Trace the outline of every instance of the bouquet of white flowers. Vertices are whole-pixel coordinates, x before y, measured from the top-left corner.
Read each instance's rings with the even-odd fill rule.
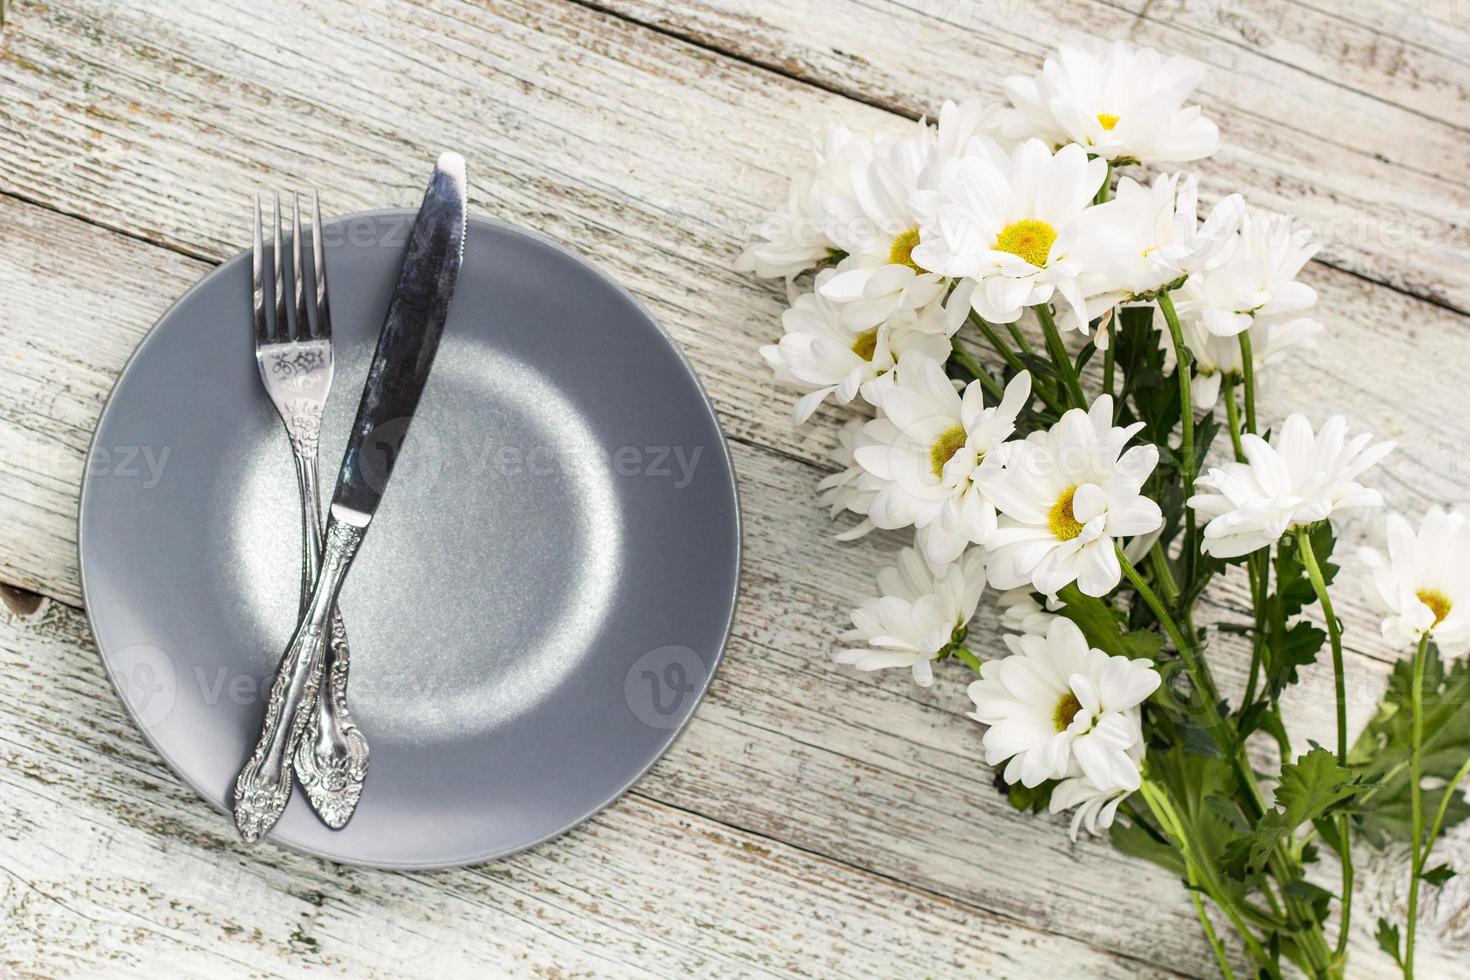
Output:
[[[936,661],[959,660],[978,676],[969,687],[986,754],[1019,810],[1072,811],[1071,833],[1108,831],[1115,846],[1180,873],[1224,975],[1232,972],[1216,919],[1237,931],[1255,974],[1280,976],[1283,956],[1311,976],[1342,976],[1350,936],[1354,841],[1410,843],[1409,906],[1404,928],[1380,918],[1377,940],[1411,977],[1419,883],[1442,884],[1453,872],[1428,860],[1441,831],[1470,814],[1459,790],[1470,755],[1470,529],[1463,514],[1431,510],[1416,529],[1398,515],[1387,518],[1388,557],[1366,548],[1357,557],[1369,599],[1384,611],[1383,638],[1414,654],[1395,671],[1383,705],[1355,744],[1347,734],[1341,629],[1332,609],[1334,518],[1340,511],[1381,506],[1381,495],[1361,480],[1393,446],[1350,431],[1343,418],[1258,420],[1256,392],[1271,364],[1315,342],[1314,290],[1296,278],[1317,248],[1289,217],[1254,209],[1232,193],[1200,216],[1195,174],[1142,172],[1206,159],[1218,146],[1218,127],[1187,101],[1202,75],[1197,63],[1116,44],[1100,56],[1065,47],[1034,76],[1006,79],[1007,105],[950,102],[900,140],[871,140],[834,125],[737,262],[742,270],[785,280],[792,298],[779,341],[760,350],[779,379],[799,389],[794,421],[804,423],[827,398],[860,412],[841,433],[837,472],[821,485],[832,516],[857,515],[841,538],[912,527],[914,540],[878,578],[879,593],[854,610],[834,659],[861,670],[906,668],[927,687]],[[1236,703],[1221,698],[1206,653],[1212,626],[1197,619],[1196,600],[1231,566],[1243,566],[1253,603],[1248,680]],[[1327,647],[1336,687],[1336,745],[1294,751],[1278,707],[1281,694]],[[987,585],[997,590],[1006,635],[981,647],[966,632]],[[1325,850],[1337,856],[1342,884],[1334,892],[1307,875]],[[1259,774],[1247,753],[1254,738],[1279,749],[1279,773]],[[1302,617],[1317,603],[1327,630]]]

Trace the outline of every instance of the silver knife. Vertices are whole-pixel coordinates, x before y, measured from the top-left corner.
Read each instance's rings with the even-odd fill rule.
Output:
[[[308,726],[310,711],[298,710],[312,703],[322,682],[324,649],[330,626],[330,615],[346,575],[380,501],[432,366],[461,265],[466,219],[466,188],[464,160],[448,151],[439,157],[414,225],[399,280],[388,309],[343,460],[323,537],[321,564],[294,635],[280,661],[269,695],[258,741],[234,783],[234,816],[241,838],[254,843],[275,824],[290,798],[292,773],[289,761]],[[374,450],[373,465],[364,469],[364,448]]]

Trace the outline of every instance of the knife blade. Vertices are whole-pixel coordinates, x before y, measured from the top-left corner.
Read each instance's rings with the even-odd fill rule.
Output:
[[[321,564],[308,601],[288,647],[281,657],[267,700],[265,715],[255,747],[236,778],[233,795],[235,823],[243,840],[258,841],[278,820],[290,798],[292,773],[289,762],[307,727],[310,712],[298,710],[314,701],[322,680],[322,662],[331,611],[361,542],[381,500],[426,383],[449,310],[462,259],[467,210],[464,160],[448,151],[439,157],[411,232],[403,265],[380,335],[348,441],[323,536]]]

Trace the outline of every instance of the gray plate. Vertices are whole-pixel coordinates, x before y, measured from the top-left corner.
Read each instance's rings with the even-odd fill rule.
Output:
[[[339,861],[395,868],[458,865],[504,855],[567,830],[621,794],[665,751],[702,696],[729,632],[738,580],[739,522],[733,471],[715,415],[689,366],[645,310],[615,283],[564,249],[517,229],[472,218],[459,283],[430,382],[387,493],[341,597],[352,645],[351,707],[372,747],[371,767],[357,813],[340,833],[319,823],[299,790],[272,835],[277,842]],[[221,808],[256,735],[264,690],[295,623],[300,535],[291,459],[283,428],[261,387],[252,352],[248,256],[241,254],[211,273],[175,304],[146,337],[118,380],[98,426],[81,496],[79,546],[85,603],[107,670],[139,726],[181,778]],[[401,260],[414,212],[395,210],[341,218],[324,229],[338,370],[320,444],[328,495]]]

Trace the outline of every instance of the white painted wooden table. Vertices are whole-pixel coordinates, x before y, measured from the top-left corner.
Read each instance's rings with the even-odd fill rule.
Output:
[[[798,431],[754,348],[777,332],[778,290],[729,271],[746,229],[776,200],[814,125],[828,118],[893,132],[947,96],[997,95],[1004,74],[1032,69],[1059,40],[1112,35],[1194,56],[1211,67],[1201,99],[1223,128],[1224,148],[1203,170],[1210,197],[1230,189],[1305,217],[1327,245],[1308,273],[1329,330],[1318,361],[1286,370],[1262,403],[1265,418],[1332,407],[1403,445],[1378,480],[1395,507],[1470,498],[1470,231],[1470,25],[1453,0],[1420,10],[1389,0],[822,0],[560,0],[222,3],[209,0],[12,0],[0,41],[0,734],[0,976],[641,975],[1122,977],[1211,973],[1211,962],[1179,882],[1090,838],[1070,845],[1060,819],[1017,817],[992,786],[957,669],[923,692],[899,676],[856,676],[829,666],[830,639],[883,560],[882,546],[835,544],[812,497],[837,431],[835,412]],[[473,161],[472,207],[561,239],[618,277],[647,303],[689,354],[718,406],[740,476],[746,532],[743,594],[728,657],[689,730],[633,792],[573,833],[511,860],[447,873],[378,873],[237,843],[229,820],[181,785],[129,722],[103,674],[80,607],[73,514],[89,436],[112,380],[141,335],[179,292],[244,243],[244,194],[257,186],[326,186],[334,212],[414,203],[425,154],[447,144]],[[1390,662],[1371,615],[1344,589],[1355,727],[1371,712]],[[1469,944],[1465,894],[1452,887],[1435,909],[1422,976],[1449,975]],[[1330,731],[1330,680],[1320,667],[1291,698],[1290,726],[1302,736]],[[1240,617],[1245,583],[1232,578],[1205,598],[1221,620]],[[1355,975],[1386,975],[1390,966],[1365,935],[1355,946]],[[1241,652],[1221,635],[1211,653],[1238,683]],[[1386,884],[1369,871],[1359,900],[1372,909]],[[1377,529],[1353,523],[1344,550]]]

